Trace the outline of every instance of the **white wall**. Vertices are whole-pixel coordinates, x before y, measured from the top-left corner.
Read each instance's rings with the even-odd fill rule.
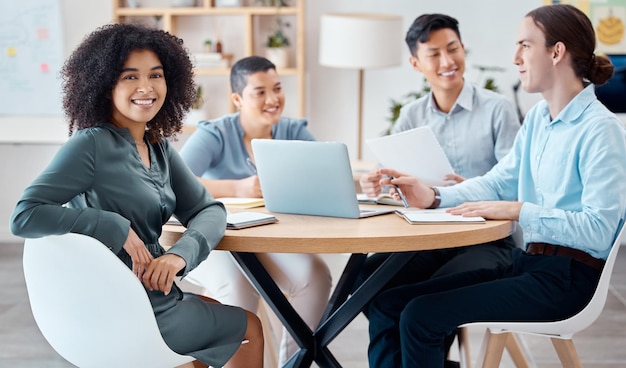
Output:
[[[342,141],[348,144],[351,154],[356,154],[357,78],[357,71],[322,67],[318,63],[318,36],[320,15],[329,12],[383,12],[403,15],[405,31],[417,15],[427,12],[440,12],[450,14],[459,20],[464,43],[469,50],[467,76],[470,81],[476,81],[477,74],[472,65],[492,65],[506,67],[508,72],[495,74],[498,84],[505,95],[512,96],[511,87],[518,77],[511,61],[517,27],[526,11],[542,4],[542,0],[523,0],[512,2],[497,0],[474,0],[469,11],[464,0],[413,1],[408,0],[306,0],[306,20],[307,116],[310,120],[311,128],[318,139]],[[389,41],[401,43],[406,56],[401,66],[385,69],[365,71],[364,98],[364,138],[374,137],[386,128],[390,98],[396,99],[421,87],[422,76],[413,71],[408,64],[408,54],[401,35],[399,39]],[[98,26],[110,21],[112,17],[110,0],[83,1],[79,0],[60,0],[62,9],[65,57],[69,54],[86,34]],[[62,117],[39,119],[32,123],[15,126],[14,117],[0,116],[0,127],[12,134],[23,135],[22,130],[36,134],[38,129],[34,128],[51,121],[61,127]],[[528,109],[538,97],[523,96],[523,109]],[[198,43],[196,39],[185,39],[190,47]],[[287,112],[294,111],[295,104],[288,105]],[[293,78],[285,77],[285,83],[291,85]],[[229,22],[222,22],[226,33]],[[223,99],[223,91],[219,91],[219,98]]]
[[[382,12],[402,15],[404,20],[404,33],[418,15],[425,13],[444,13],[459,19],[462,40],[469,52],[466,63],[466,76],[469,81],[476,81],[477,71],[471,65],[484,65],[505,67],[508,71],[494,75],[502,93],[512,98],[512,87],[517,79],[517,73],[512,61],[518,25],[528,11],[542,4],[541,0],[506,1],[496,0],[473,0],[470,7],[465,0],[413,1],[405,0],[340,0],[307,1],[307,66],[309,78],[308,91],[308,115],[311,121],[311,128],[318,139],[343,141],[348,145],[352,154],[356,156],[357,95],[358,71],[323,67],[318,64],[319,18],[323,13],[340,12]],[[388,126],[387,118],[391,98],[399,99],[408,92],[421,89],[422,76],[411,68],[408,60],[409,52],[404,42],[404,34],[398,39],[389,42],[400,42],[405,53],[402,65],[391,69],[365,70],[364,87],[364,139],[376,137]],[[527,110],[539,97],[521,95],[523,111]],[[364,159],[371,158],[365,146]]]
[[[405,31],[417,15],[428,12],[441,12],[456,17],[459,21],[463,41],[470,52],[467,58],[467,79],[475,82],[477,75],[472,65],[504,66],[508,71],[494,75],[504,95],[512,97],[512,87],[518,77],[512,59],[517,28],[525,13],[542,4],[542,0],[503,1],[499,0],[473,0],[469,8],[466,0],[417,1],[413,0],[306,0],[306,23],[307,113],[312,131],[319,140],[345,141],[354,159],[356,154],[357,92],[357,71],[321,67],[318,63],[318,36],[320,15],[330,12],[379,12],[403,15]],[[0,116],[0,167],[4,179],[0,185],[0,242],[13,239],[8,230],[8,218],[22,190],[46,164],[67,135],[62,117],[24,117]],[[406,53],[403,65],[393,68],[366,71],[364,85],[364,138],[378,136],[386,127],[390,99],[398,99],[408,92],[418,90],[421,86],[422,77],[411,69],[408,63],[408,51],[402,37],[389,42],[400,42]],[[61,0],[65,57],[71,52],[87,33],[112,19],[110,0]],[[524,112],[540,98],[520,92],[521,104]],[[365,159],[372,159],[364,149]]]
[[[67,127],[61,116],[46,117],[40,116],[25,117],[5,116],[0,116],[0,170],[2,177],[0,184],[0,242],[18,239],[10,233],[8,225],[10,215],[23,190],[47,164],[67,137]],[[61,0],[61,4],[64,51],[64,55],[68,56],[86,34],[98,26],[110,22],[112,13],[111,3],[107,0],[86,1],[80,0]],[[25,103],[36,103],[36,101],[25,101]]]

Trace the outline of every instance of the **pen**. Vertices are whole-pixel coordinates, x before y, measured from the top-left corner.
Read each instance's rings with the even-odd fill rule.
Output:
[[[406,198],[401,190],[398,185],[394,184],[392,184],[394,188],[398,194],[405,208],[409,208],[409,205],[406,199]],[[390,176],[391,177],[389,177],[392,181],[394,178]]]
[[[257,175],[257,170],[256,166],[249,156],[246,160],[246,163],[253,173],[255,175]]]

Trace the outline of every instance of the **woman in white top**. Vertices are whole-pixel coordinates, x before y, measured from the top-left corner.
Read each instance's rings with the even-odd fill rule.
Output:
[[[293,119],[281,117],[284,106],[285,96],[274,64],[262,57],[254,56],[239,60],[231,69],[232,100],[239,112],[215,120],[199,122],[197,129],[181,149],[180,155],[194,173],[215,198],[232,197],[263,197],[255,168],[251,140],[255,138],[301,140],[314,140],[313,135],[306,129],[307,121],[303,119]],[[317,255],[295,253],[291,254],[264,253],[258,255],[261,262],[308,326],[313,329],[317,327],[328,300],[331,287],[331,275],[326,263]],[[251,311],[258,311],[259,295],[228,252],[215,252],[209,258],[188,275],[187,279],[205,288],[211,296],[226,304],[235,305]],[[279,358],[280,366],[299,348],[283,327]]]

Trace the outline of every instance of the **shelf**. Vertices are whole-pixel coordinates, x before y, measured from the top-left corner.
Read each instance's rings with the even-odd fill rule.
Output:
[[[231,58],[226,68],[219,64],[215,67],[199,67],[194,70],[195,76],[229,76],[233,60],[252,55],[262,55],[264,50],[263,35],[269,29],[267,17],[286,16],[292,26],[290,59],[289,68],[277,68],[278,74],[296,80],[296,97],[297,111],[292,117],[305,117],[305,53],[304,0],[291,0],[292,6],[281,7],[265,6],[215,7],[213,0],[200,0],[200,5],[193,7],[154,7],[156,0],[149,6],[135,8],[120,6],[127,3],[122,0],[112,0],[114,22],[134,22],[152,24],[185,40],[185,44],[192,45],[191,52],[197,52],[199,42],[203,42],[202,35],[207,33],[207,26],[217,28],[226,24],[230,31],[236,33],[236,37],[230,37],[236,41],[227,43]],[[209,83],[213,88],[228,85],[228,77],[221,81],[207,80],[203,83]],[[226,96],[224,105],[231,113],[233,109],[229,92]],[[211,116],[224,109],[214,104],[209,108]],[[240,17],[235,21],[221,19],[219,17]],[[229,38],[223,34],[216,38],[223,42]]]
[[[283,7],[279,8],[271,7],[221,7],[174,7],[170,8],[117,8],[117,16],[196,16],[219,15],[297,15],[297,9],[293,7]]]
[[[197,75],[230,75],[230,68],[198,68],[193,71]],[[295,68],[287,68],[283,69],[277,69],[277,73],[282,76],[291,75],[297,75],[299,71]]]

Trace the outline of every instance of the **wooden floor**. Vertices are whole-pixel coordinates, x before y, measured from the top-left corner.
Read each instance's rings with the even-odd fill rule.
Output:
[[[21,264],[22,247],[20,243],[0,244],[0,368],[65,368],[73,366],[57,355],[41,335],[32,317],[25,288]],[[600,317],[591,327],[575,336],[574,341],[585,368],[593,368],[626,367],[626,248],[619,253],[611,283],[611,289],[604,311]],[[367,320],[360,315],[330,345],[331,350],[343,367],[350,368],[360,368],[367,367],[366,353],[368,341]],[[531,353],[536,366],[549,368],[561,366],[548,339],[533,337],[524,337],[523,341]],[[325,256],[332,270],[336,281],[347,258],[341,255]],[[482,330],[470,330],[472,353],[478,351],[482,337]],[[502,367],[514,367],[505,352]]]

